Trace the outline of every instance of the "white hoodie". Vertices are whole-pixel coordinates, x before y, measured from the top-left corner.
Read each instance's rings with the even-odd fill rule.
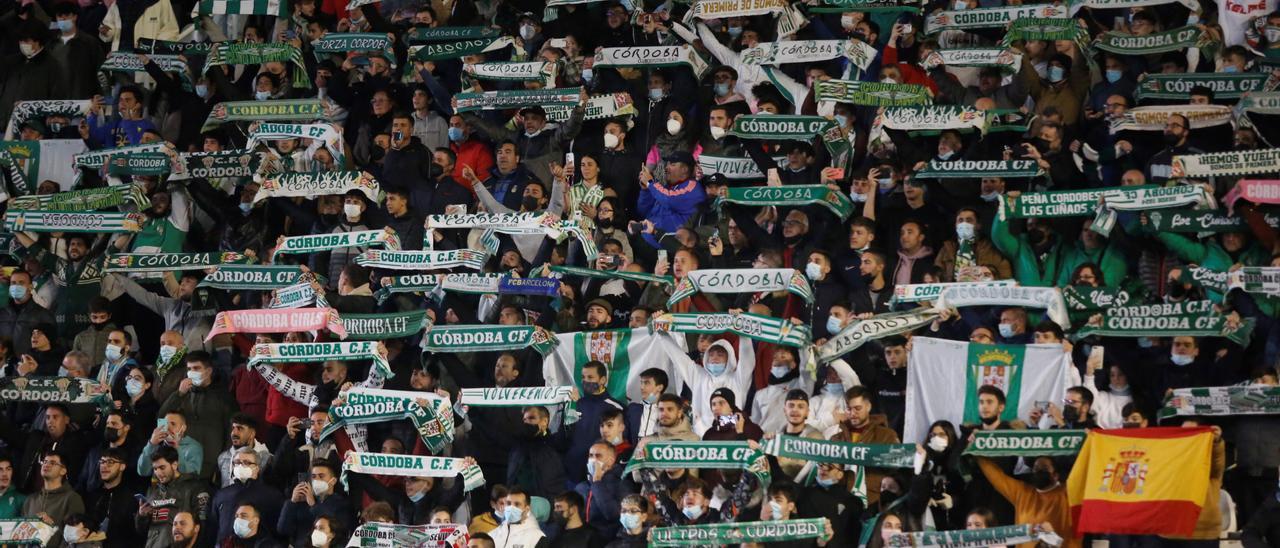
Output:
[[[703,364],[697,364],[686,356],[679,356],[673,363],[692,393],[693,431],[700,437],[711,427],[713,418],[709,401],[712,393],[719,388],[728,388],[734,392],[736,408],[742,409],[745,403],[747,392],[751,386],[755,364],[755,355],[751,340],[740,336],[737,352],[725,338],[714,342],[703,355]],[[720,376],[712,376],[705,368],[706,355],[717,346],[728,353],[727,369]]]
[[[535,519],[527,514],[524,520],[514,525],[506,523],[491,531],[488,535],[493,539],[496,548],[534,548],[545,535],[539,527]]]

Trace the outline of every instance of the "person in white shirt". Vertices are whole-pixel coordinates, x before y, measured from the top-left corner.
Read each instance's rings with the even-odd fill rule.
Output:
[[[503,524],[489,533],[494,542],[496,548],[545,548],[549,543],[532,514],[529,495],[518,487],[513,487],[508,493],[504,500],[503,515]]]

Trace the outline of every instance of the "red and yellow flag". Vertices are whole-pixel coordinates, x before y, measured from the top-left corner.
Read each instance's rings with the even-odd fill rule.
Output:
[[[1148,534],[1190,536],[1193,532],[1208,489],[1213,439],[1211,428],[1154,427],[1141,429],[1090,430],[1066,485],[1072,509],[1075,533]]]

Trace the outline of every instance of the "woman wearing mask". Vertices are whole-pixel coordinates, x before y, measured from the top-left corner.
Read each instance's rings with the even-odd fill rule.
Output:
[[[649,523],[652,517],[649,501],[644,496],[636,494],[629,494],[622,499],[619,519],[621,526],[616,537],[605,548],[642,548],[648,546]]]
[[[595,228],[594,237],[597,248],[602,248],[606,240],[612,239],[620,243],[622,248],[622,255],[629,257],[635,257],[629,236],[626,231],[627,219],[618,199],[607,195],[594,207],[594,222]]]
[[[923,463],[911,482],[906,509],[914,515],[921,515],[925,527],[931,523],[936,530],[952,530],[960,528],[964,511],[961,505],[963,499],[964,481],[958,470],[957,461],[963,447],[958,441],[955,428],[949,421],[941,420],[931,424],[926,438],[918,450],[924,455]]]
[[[62,531],[62,540],[66,546],[77,548],[101,548],[106,537],[105,532],[97,530],[94,524],[83,514],[76,513],[70,516],[65,520]]]
[[[135,424],[146,425],[154,424],[158,415],[159,405],[151,390],[155,379],[154,373],[150,369],[134,365],[124,376],[125,381],[124,388],[128,399],[121,403],[121,409],[127,409],[133,413]],[[146,436],[145,429],[140,428],[135,430],[136,434],[140,436]]]
[[[315,519],[312,532],[310,536],[310,546],[314,548],[336,548],[345,546],[348,540],[349,534],[344,528],[340,520],[335,519],[335,517],[323,515]]]
[[[367,205],[365,197],[360,190],[352,190],[347,192],[343,199],[342,212],[340,220],[331,233],[357,232],[377,228],[376,223],[368,222],[366,213]],[[323,271],[329,286],[325,288],[331,291],[337,291],[338,275],[347,264],[353,262],[355,258],[366,250],[367,246],[357,247],[356,246],[330,250],[327,263],[319,263],[328,265]],[[319,257],[324,254],[318,253],[312,257]]]
[[[883,514],[878,521],[866,545],[869,548],[883,548],[889,545],[889,539],[893,534],[898,533],[909,532],[905,525],[904,521],[899,513],[891,511]]]
[[[668,114],[664,130],[654,132],[657,133],[655,143],[648,153],[645,163],[657,182],[665,184],[665,158],[678,151],[689,151],[690,136],[695,134],[687,124],[689,120],[681,112],[673,110]],[[693,151],[694,157],[701,156],[701,146],[696,146]]]
[[[806,424],[822,432],[824,439],[828,439],[839,432],[839,424],[835,418],[838,413],[842,415],[848,411],[844,395],[847,388],[860,385],[860,379],[845,360],[837,359],[828,363],[825,371],[821,376],[822,381],[815,386],[815,392],[809,402],[810,413]],[[847,315],[847,309],[837,306],[832,311]]]

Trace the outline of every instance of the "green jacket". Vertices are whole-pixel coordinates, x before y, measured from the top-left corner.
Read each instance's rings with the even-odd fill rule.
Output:
[[[1066,263],[1062,242],[1055,242],[1046,255],[1043,264],[1034,249],[1027,241],[1025,235],[1013,236],[1008,223],[998,211],[993,220],[991,231],[992,240],[998,250],[1011,260],[1016,281],[1022,286],[1055,286]],[[1066,269],[1066,276],[1070,276],[1070,269]]]
[[[1127,278],[1128,266],[1123,253],[1115,238],[1111,238],[1103,249],[1087,250],[1079,241],[1066,248],[1056,286],[1063,287],[1072,284],[1071,276],[1075,269],[1086,263],[1092,263],[1098,265],[1104,277],[1105,285],[1118,286]]]
[[[15,519],[20,517],[27,495],[19,492],[12,483],[9,488],[0,494],[0,519]]]
[[[1241,262],[1245,266],[1267,266],[1271,256],[1255,243],[1251,243],[1241,252],[1237,261],[1218,242],[1211,240],[1204,242],[1193,240],[1181,234],[1166,232],[1160,232],[1155,235],[1172,253],[1185,263],[1191,263],[1216,272],[1227,272],[1237,262]],[[1209,298],[1217,302],[1222,302],[1224,295],[1217,291],[1206,288]]]

